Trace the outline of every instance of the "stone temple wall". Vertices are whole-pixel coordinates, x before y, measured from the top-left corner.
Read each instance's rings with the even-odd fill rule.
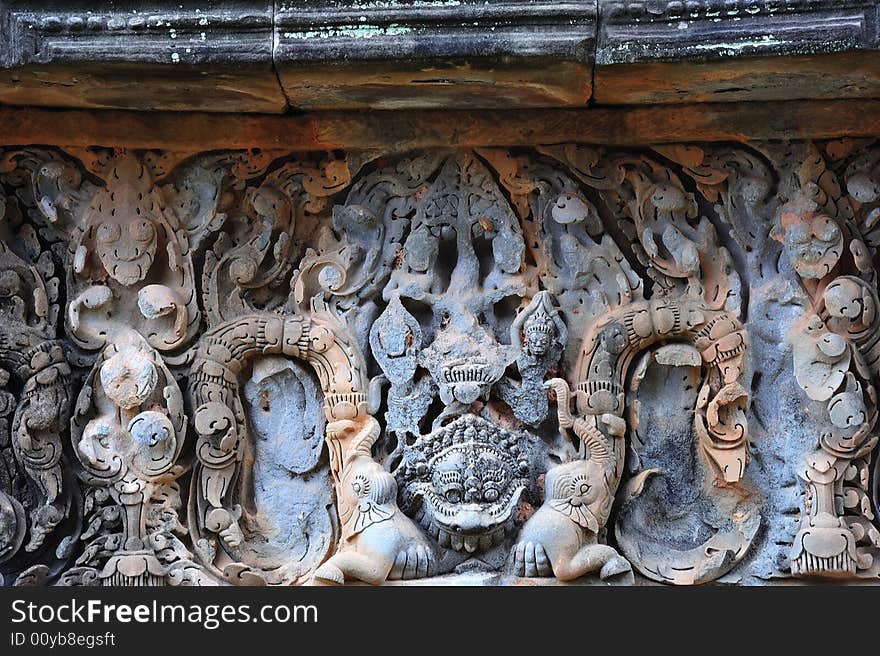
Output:
[[[580,3],[329,3],[216,10],[93,11],[74,2],[52,11],[13,1],[0,8],[6,51],[0,84],[0,288],[0,572],[4,585],[128,585],[475,584],[765,584],[820,581],[869,582],[880,577],[877,444],[880,367],[880,111],[875,96],[876,5],[869,2],[704,2]],[[720,103],[719,79],[744,85]],[[135,44],[111,57],[114,42]]]

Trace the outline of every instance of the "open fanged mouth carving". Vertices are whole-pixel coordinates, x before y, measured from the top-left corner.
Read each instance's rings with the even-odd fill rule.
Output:
[[[444,382],[451,385],[464,382],[472,382],[488,384],[494,382],[496,376],[485,363],[475,362],[477,363],[466,363],[458,364],[446,367],[442,370],[442,374]]]
[[[441,546],[471,553],[487,550],[502,541],[518,503],[530,480],[530,466],[525,447],[526,435],[509,431],[473,415],[466,415],[420,438],[406,451],[401,469],[403,505],[438,541]]]

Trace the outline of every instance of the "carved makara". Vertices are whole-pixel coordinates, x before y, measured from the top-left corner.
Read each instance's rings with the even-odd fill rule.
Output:
[[[877,392],[880,351],[876,253],[880,240],[880,151],[865,141],[820,144],[676,145],[625,151],[578,144],[513,149],[431,150],[398,157],[374,152],[291,155],[280,152],[223,152],[197,155],[93,148],[72,152],[18,148],[3,155],[0,269],[0,568],[9,583],[83,585],[297,585],[484,576],[627,584],[640,577],[678,585],[795,577],[876,577],[880,539],[875,516]]]

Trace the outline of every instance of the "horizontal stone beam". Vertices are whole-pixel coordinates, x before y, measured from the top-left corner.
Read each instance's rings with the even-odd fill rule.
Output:
[[[878,3],[874,0],[633,0],[600,0],[594,88],[596,103],[641,103],[877,97],[880,89],[877,24]]]
[[[640,145],[689,141],[750,141],[771,139],[869,137],[880,134],[880,100],[843,100],[752,103],[705,103],[671,107],[664,105],[602,108],[533,110],[432,110],[389,112],[327,112],[286,116],[250,115],[193,112],[183,113],[66,110],[0,107],[0,122],[4,127],[4,141],[9,144],[41,144],[71,147],[108,146],[134,148],[160,148],[180,152],[220,149],[259,149],[284,151],[345,150],[381,150],[385,152],[402,152],[418,148],[552,144],[572,141],[613,145]]]
[[[591,0],[419,0],[411,3],[397,0],[312,0],[305,2],[242,0],[221,3],[173,2],[107,2],[11,0],[0,6],[0,104],[59,107],[281,113],[291,110],[578,107],[587,105],[880,97],[880,73],[877,0]]]

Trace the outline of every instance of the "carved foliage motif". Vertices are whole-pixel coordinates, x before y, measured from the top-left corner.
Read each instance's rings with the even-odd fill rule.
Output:
[[[68,544],[78,536],[78,493],[67,466],[62,441],[71,406],[71,371],[65,356],[65,345],[58,338],[59,314],[61,310],[61,284],[55,259],[29,219],[31,208],[23,199],[12,194],[1,202],[3,240],[0,244],[0,325],[0,380],[3,384],[0,476],[0,528],[0,566],[23,581],[38,582],[57,574],[69,554]],[[12,174],[10,188],[22,190],[26,182],[24,177]]]
[[[880,152],[868,142],[740,146],[662,146],[650,152],[613,151],[574,143],[540,148],[434,151],[401,156],[232,152],[188,156],[148,151],[10,149],[4,153],[0,293],[0,566],[8,583],[83,585],[276,585],[398,581],[486,570],[500,576],[632,582],[635,575],[675,584],[797,576],[871,576],[880,540],[872,497],[879,305],[875,261],[880,213]],[[771,408],[763,401],[770,378],[795,381],[799,396],[787,395]],[[784,446],[782,424],[786,406],[803,411],[805,420]],[[778,489],[802,485],[802,502]],[[682,405],[680,418],[663,413],[674,402]],[[766,462],[783,460],[770,481]]]
[[[880,543],[880,534],[873,523],[875,513],[869,498],[869,463],[877,438],[872,433],[877,420],[875,335],[876,331],[877,275],[873,257],[875,238],[871,213],[880,196],[877,184],[876,150],[857,152],[839,179],[827,162],[835,154],[807,146],[805,163],[793,172],[782,192],[785,202],[777,212],[773,236],[782,243],[810,303],[803,316],[791,329],[795,372],[799,384],[812,402],[825,406],[813,449],[805,454],[801,474],[805,487],[802,527],[797,534],[791,552],[791,572],[797,576],[834,576],[871,575],[876,566],[874,554]]]

